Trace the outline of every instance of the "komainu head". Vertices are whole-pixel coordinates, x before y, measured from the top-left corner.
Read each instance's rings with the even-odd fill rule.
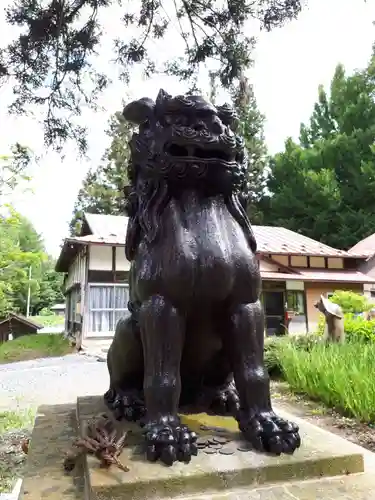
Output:
[[[142,175],[165,180],[171,190],[179,190],[185,187],[209,190],[211,195],[217,193],[228,194],[234,191],[239,191],[243,187],[245,168],[245,154],[243,140],[235,134],[238,119],[233,109],[227,105],[216,107],[200,96],[181,96],[173,97],[160,89],[156,102],[146,98],[130,103],[124,110],[124,117],[129,121],[139,126],[139,131],[133,137],[130,143],[132,168],[136,170],[142,169]]]
[[[236,134],[238,123],[237,115],[231,106],[225,105],[216,107],[200,96],[193,95],[173,97],[160,89],[156,101],[146,98],[142,98],[127,105],[123,112],[125,119],[139,127],[129,143],[131,154],[128,170],[130,185],[127,191],[127,212],[129,216],[126,245],[126,254],[129,261],[133,259],[139,242],[145,238],[150,244],[156,240],[161,224],[160,218],[164,208],[172,197],[178,197],[184,190],[191,189],[198,191],[204,196],[222,196],[224,201],[233,217],[239,222],[247,236],[251,247],[255,250],[255,240],[243,204],[240,200],[244,200],[248,191],[246,182],[247,158],[242,138]]]

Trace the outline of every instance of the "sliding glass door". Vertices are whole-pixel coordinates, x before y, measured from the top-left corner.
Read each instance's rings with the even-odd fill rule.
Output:
[[[89,296],[88,300],[89,312],[89,322],[88,335],[113,335],[117,323],[120,318],[125,317],[129,314],[127,307],[129,296],[128,284],[109,284],[89,283]]]

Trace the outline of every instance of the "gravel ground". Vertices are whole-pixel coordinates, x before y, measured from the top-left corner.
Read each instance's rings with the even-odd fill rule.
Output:
[[[109,377],[107,371],[106,363],[99,362],[94,358],[77,354],[73,354],[59,358],[50,358],[0,365],[0,411],[11,409],[36,407],[42,404],[53,404],[74,402],[77,396],[86,395],[103,394],[108,388]]]

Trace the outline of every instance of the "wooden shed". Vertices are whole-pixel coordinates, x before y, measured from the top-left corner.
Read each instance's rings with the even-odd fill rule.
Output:
[[[0,344],[7,341],[11,339],[15,339],[25,335],[30,335],[37,334],[39,329],[43,328],[43,326],[22,315],[14,313],[10,313],[7,318],[0,321]]]

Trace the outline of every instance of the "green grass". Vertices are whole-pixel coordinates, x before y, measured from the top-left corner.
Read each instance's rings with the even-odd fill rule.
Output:
[[[39,334],[26,336],[0,344],[0,364],[27,360],[37,359],[43,357],[51,357],[62,356],[67,354],[73,352],[73,348],[70,346],[69,341],[60,334],[54,334],[50,335],[46,334]]]
[[[10,411],[0,412],[0,435],[8,431],[15,429],[22,429],[29,428],[33,425],[35,417],[35,411],[30,409],[24,410]]]
[[[48,316],[33,316],[29,319],[31,319],[37,323],[44,326],[44,327],[51,326],[58,326],[62,325],[63,326],[65,322],[65,320],[64,316],[54,315],[50,315]]]
[[[9,469],[0,464],[0,493],[11,493],[12,489],[13,489],[16,478],[12,476],[14,475],[9,471]]]
[[[327,406],[336,409],[342,413],[366,422],[375,422],[375,343],[348,343],[343,345],[333,344],[324,345],[320,343],[310,346],[308,350],[303,349],[292,343],[284,343],[278,354],[283,376],[293,390],[307,394],[311,398],[321,401]]]

